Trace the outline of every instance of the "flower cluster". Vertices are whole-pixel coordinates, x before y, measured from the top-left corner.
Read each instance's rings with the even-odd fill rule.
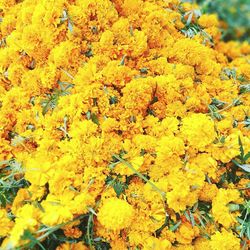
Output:
[[[226,42],[222,41],[217,15],[200,13],[199,6],[175,0],[22,0],[0,0],[0,187],[0,226],[1,250],[18,249],[100,249],[191,250],[206,249],[235,250],[248,247],[250,240],[250,212],[249,193],[250,165],[250,44],[232,41]]]

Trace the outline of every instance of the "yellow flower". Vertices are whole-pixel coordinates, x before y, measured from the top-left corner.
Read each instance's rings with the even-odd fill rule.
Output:
[[[0,237],[4,237],[8,235],[12,227],[14,226],[14,222],[9,219],[7,215],[7,213],[5,209],[0,209]]]
[[[158,143],[158,147],[156,149],[159,157],[164,157],[166,158],[171,157],[174,155],[183,155],[185,151],[183,150],[185,149],[183,140],[180,138],[172,135],[170,136],[165,136],[160,139]]]
[[[217,15],[213,14],[212,15],[208,15],[204,14],[206,15],[202,15],[199,19],[198,21],[201,26],[206,28],[210,27],[215,26],[217,27],[219,24],[218,18]]]
[[[218,190],[218,189],[215,184],[210,184],[206,182],[205,183],[203,187],[200,191],[199,195],[199,199],[203,201],[209,202],[213,200],[217,194]]]
[[[2,249],[22,248],[29,240],[20,240],[26,229],[35,237],[41,237],[37,232],[44,224],[50,227],[69,222],[63,229],[67,240],[56,249],[91,249],[81,242],[69,243],[70,237],[80,237],[79,221],[71,223],[74,218],[88,214],[91,207],[98,213],[93,218],[94,248],[104,248],[109,243],[112,249],[199,249],[238,248],[239,242],[232,233],[237,229],[236,218],[242,211],[233,212],[229,211],[248,198],[247,180],[242,168],[238,167],[236,173],[239,182],[234,185],[230,181],[234,166],[232,161],[241,154],[239,143],[240,137],[246,156],[250,149],[250,131],[247,127],[249,118],[250,96],[247,90],[250,74],[249,54],[250,46],[247,42],[231,41],[221,41],[220,26],[225,24],[219,22],[216,14],[204,14],[199,17],[199,5],[176,0],[48,0],[0,0],[0,62],[0,152],[1,192],[8,200],[5,208],[0,210],[0,235],[3,239]],[[215,223],[209,223],[200,231],[186,222],[182,212],[198,204],[197,213],[202,211],[204,202],[209,204],[210,210],[206,211]],[[165,226],[168,219],[177,224],[181,217],[182,223],[175,231]],[[215,105],[223,117],[219,120],[212,116],[210,105]],[[133,166],[134,170],[122,162],[114,162],[114,154],[120,155]],[[213,237],[211,242],[200,239],[204,230]],[[218,225],[227,229],[231,227],[233,232],[215,232]],[[22,171],[9,161],[13,158],[22,165]],[[201,29],[195,33],[196,23]],[[136,175],[136,170],[146,177]],[[15,216],[12,220],[8,218],[8,214]],[[235,188],[244,189],[240,194]],[[122,193],[117,197],[119,186]],[[191,26],[185,25],[190,21]]]
[[[232,214],[227,206],[230,202],[239,203],[241,203],[241,200],[239,191],[234,189],[222,189],[222,188],[218,190],[217,195],[213,198],[212,203],[212,213],[214,217],[215,221],[219,222],[221,224],[226,228],[228,228],[236,223],[236,219],[234,215]]]
[[[164,250],[171,249],[171,243],[166,239],[159,239],[155,237],[151,236],[152,237],[147,238],[144,244],[143,249],[146,250],[155,250],[160,249]]]
[[[176,169],[170,173],[167,177],[168,187],[169,191],[166,194],[167,202],[169,207],[173,209],[177,212],[183,210],[185,210],[187,206],[192,206],[198,199],[199,190],[203,187],[204,183],[205,175],[200,170],[195,168],[188,164],[183,171]]]
[[[116,237],[113,241],[112,239],[110,243],[111,249],[121,250],[125,250],[127,249],[127,245],[125,241],[126,240],[124,240],[120,238],[117,239]]]
[[[226,163],[230,161],[235,157],[239,155],[239,136],[241,137],[242,134],[238,131],[234,132],[232,130],[232,133],[227,136],[224,141],[225,142],[219,142],[215,144],[211,145],[211,146],[209,149],[209,150],[214,158],[223,162],[224,163]],[[244,144],[244,139],[243,142]]]
[[[26,189],[23,188],[19,189],[15,198],[12,205],[12,212],[15,214],[18,210],[18,209],[24,205],[26,200],[30,200],[31,199],[31,195],[27,189]]]
[[[15,224],[9,232],[10,236],[4,244],[13,246],[13,247],[18,245],[22,242],[21,238],[25,230],[29,230],[32,232],[38,229],[38,222],[40,214],[41,211],[37,208],[36,209],[33,205],[27,204],[24,205],[24,206],[20,208],[16,214]]]
[[[103,32],[100,40],[100,45],[103,47],[108,47],[113,45],[114,35],[110,30],[105,30],[107,31]]]
[[[217,161],[208,154],[204,153],[200,154],[196,154],[194,158],[190,158],[190,160],[189,161],[191,165],[195,166],[202,171],[207,174],[208,174],[209,177],[216,178],[217,170],[218,169],[217,164],[218,164]]]
[[[48,226],[52,226],[57,225],[62,223],[67,222],[73,219],[73,216],[68,207],[65,206],[60,204],[60,202],[56,200],[51,200],[49,201],[45,201],[41,204],[45,211],[42,215],[41,219],[42,223]]]
[[[64,243],[57,247],[56,250],[88,250],[88,247],[83,244],[82,242],[74,243],[70,243],[66,242],[68,243]]]
[[[49,60],[59,67],[64,67],[68,65],[72,65],[78,62],[75,61],[75,59],[80,57],[79,50],[79,49],[73,42],[69,41],[63,41],[65,42],[61,42],[58,46],[54,47],[51,51]]]
[[[67,226],[63,228],[64,234],[66,237],[73,238],[78,238],[82,236],[82,232],[79,228],[70,226]]]
[[[100,223],[106,228],[112,230],[120,230],[129,227],[132,222],[134,211],[133,207],[125,201],[117,198],[110,198],[105,200],[104,200],[103,204],[100,208],[97,216]]]
[[[235,236],[232,232],[229,232],[225,230],[222,230],[222,232],[217,232],[211,236],[211,240],[210,243],[211,249],[216,250],[237,250],[241,249],[240,244],[240,239]]]
[[[214,128],[214,122],[207,115],[203,114],[193,114],[188,117],[183,118],[182,123],[181,132],[183,137],[187,142],[189,147],[192,147],[197,149],[201,151],[204,151],[206,146],[207,146],[212,143],[215,139],[216,135]]]
[[[208,250],[212,250],[211,248],[210,241],[207,239],[200,237],[199,238],[195,240],[194,245],[194,250],[201,250],[199,249]]]
[[[179,243],[189,245],[187,244],[191,244],[192,240],[198,235],[199,235],[199,231],[198,227],[192,227],[192,225],[190,224],[181,224],[176,234],[176,239]]]

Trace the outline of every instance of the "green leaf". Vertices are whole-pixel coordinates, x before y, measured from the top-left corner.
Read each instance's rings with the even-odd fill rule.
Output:
[[[238,140],[240,152],[240,158],[243,164],[244,162],[244,150],[242,142],[240,137],[239,135]]]
[[[215,119],[219,120],[219,121],[223,119],[225,117],[218,112],[218,108],[214,105],[210,105],[212,104],[208,105],[208,108],[210,112],[209,113],[212,118]]]
[[[73,24],[69,19],[68,21],[68,28],[71,33],[73,33]]]
[[[58,82],[60,89],[54,89],[52,93],[48,94],[47,93],[47,98],[42,100],[40,104],[41,104],[42,108],[43,108],[42,113],[44,116],[49,110],[53,110],[57,106],[60,95],[61,96],[69,95],[70,93],[71,92],[66,91],[74,86],[75,85],[64,82],[62,82],[58,81]]]
[[[187,220],[190,221],[191,221],[189,214],[188,215],[187,211],[185,211],[184,214]]]
[[[115,192],[116,192],[117,197],[119,197],[122,193],[126,192],[125,191],[128,187],[128,185],[127,184],[122,182],[117,178],[113,178],[110,176],[109,175],[106,181],[106,184],[113,187]],[[119,163],[118,161],[117,163]]]
[[[43,117],[49,110],[54,110],[57,105],[59,97],[57,94],[48,94],[47,97],[48,98],[41,101],[41,105],[43,109],[42,108],[42,113]]]
[[[35,207],[39,208],[41,212],[42,211],[44,214],[45,212],[45,211],[43,207],[40,202],[36,201],[33,202],[33,203]]]
[[[243,124],[246,126],[244,127],[250,128],[250,116],[246,116],[244,122],[243,120]]]
[[[180,221],[178,222],[174,225],[169,228],[169,230],[173,232],[176,231],[181,224],[183,222]]]
[[[93,219],[93,215],[94,214],[90,213],[87,224],[87,235],[86,233],[87,239],[87,243],[90,247],[91,248],[92,248],[93,242],[93,226],[94,224]]]
[[[17,146],[22,145],[25,141],[26,140],[28,139],[24,137],[19,135],[15,135],[17,136],[13,136],[15,137],[11,139],[11,146]]]
[[[95,124],[99,125],[99,121],[97,115],[94,113],[91,114],[91,119]]]
[[[85,56],[89,58],[92,57],[93,57],[93,53],[91,47],[86,53],[85,51]]]
[[[37,244],[42,250],[46,250],[43,246],[40,241],[35,238],[29,230],[25,230],[21,238],[23,240],[29,240],[29,243],[27,244],[29,248],[30,249],[34,249],[34,248]]]
[[[156,237],[159,237],[164,228],[166,228],[168,225],[169,221],[169,217],[167,215],[165,218],[165,222],[164,223],[160,228],[155,231]]]
[[[235,68],[229,69],[231,68],[224,68],[221,73],[220,76],[222,80],[227,80],[231,79],[236,80],[236,70]]]
[[[0,161],[0,166],[7,165],[9,162],[9,160],[3,160],[5,161]]]
[[[134,36],[133,28],[131,24],[129,28],[130,32],[130,35],[133,36]]]
[[[240,210],[240,208],[239,204],[236,204],[230,203],[226,206],[228,206],[230,212],[232,212]]]
[[[146,68],[141,68],[140,71],[141,73],[146,74],[148,73],[148,68],[144,67]]]
[[[193,11],[189,11],[191,12],[189,13],[188,18],[186,22],[186,25],[189,26],[192,20],[193,16]]]
[[[241,164],[234,160],[231,161],[234,163],[234,164],[242,169],[247,172],[250,173],[250,164]]]
[[[86,117],[89,121],[91,118],[91,112],[89,111],[87,111],[86,116]]]
[[[113,162],[108,165],[110,169],[112,169],[118,164],[120,163],[118,162]]]
[[[250,152],[248,152],[244,157],[244,161],[246,162],[250,157]]]
[[[203,221],[199,215],[197,215],[197,217],[202,227],[205,228],[206,227]]]
[[[219,99],[213,98],[212,99],[211,105],[213,105],[217,107],[219,109],[224,107],[226,103],[226,102],[218,100]]]
[[[7,202],[6,198],[4,194],[0,193],[0,199],[1,207],[6,207]]]
[[[199,203],[200,202],[196,202],[193,207],[192,210],[192,212],[194,212],[198,209]]]
[[[58,81],[58,85],[59,85],[62,92],[64,92],[71,88],[72,88],[76,85],[66,82],[64,82]]]
[[[250,164],[244,164],[240,166],[243,170],[249,173],[250,173]]]
[[[246,93],[250,93],[250,84],[243,84],[245,85],[240,85],[239,88],[240,89],[239,93],[241,94]]]
[[[125,54],[122,58],[122,59],[120,63],[121,66],[124,66],[125,64],[125,60],[126,56]]]
[[[193,215],[190,211],[190,216],[192,227],[196,226],[195,225],[195,220]]]
[[[93,208],[89,206],[87,208],[92,214],[97,216],[97,214]]]
[[[118,197],[123,193],[124,193],[126,188],[127,188],[126,184],[123,183],[119,181],[118,181],[114,183],[113,186],[114,190],[116,193],[117,197]]]
[[[110,105],[118,103],[118,98],[115,96],[110,96],[109,101],[109,103]]]

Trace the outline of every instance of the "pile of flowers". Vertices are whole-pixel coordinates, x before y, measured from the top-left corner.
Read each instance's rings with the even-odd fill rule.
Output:
[[[145,250],[185,249],[234,250],[248,248],[250,237],[250,180],[250,44],[232,41],[225,43],[221,40],[220,23],[215,15],[202,13],[198,6],[176,0],[27,0],[0,0],[0,7],[0,171],[0,227],[1,249],[124,249]]]

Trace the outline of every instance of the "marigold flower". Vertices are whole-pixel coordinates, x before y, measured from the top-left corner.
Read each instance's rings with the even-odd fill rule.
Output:
[[[134,211],[133,207],[129,204],[126,201],[115,198],[109,198],[103,202],[103,204],[99,210],[98,215],[98,219],[103,226],[108,229],[115,230],[120,230],[129,226],[132,222]]]
[[[218,231],[213,235],[211,237],[210,245],[212,249],[219,250],[232,250],[234,249],[239,250],[240,248],[240,239],[238,238],[231,232],[225,231],[227,230],[222,230],[222,232],[218,232]]]
[[[192,114],[191,116],[183,118],[182,123],[181,131],[182,135],[187,142],[189,147],[192,147],[197,149],[201,151],[204,151],[205,147],[213,142],[216,136],[216,134],[214,128],[214,122],[209,117],[204,114]]]

